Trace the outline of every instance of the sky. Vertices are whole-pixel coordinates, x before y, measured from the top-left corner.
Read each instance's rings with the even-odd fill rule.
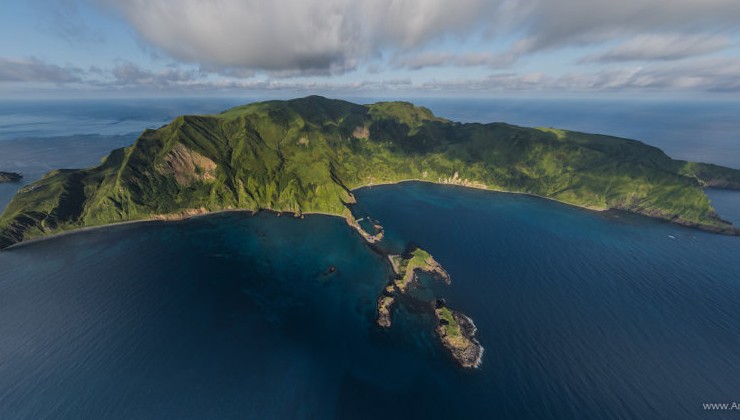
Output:
[[[616,97],[641,98],[666,97],[740,99],[740,0],[250,0],[3,0],[0,18],[0,98],[53,97],[206,96],[296,96],[313,93],[340,96],[476,96]]]

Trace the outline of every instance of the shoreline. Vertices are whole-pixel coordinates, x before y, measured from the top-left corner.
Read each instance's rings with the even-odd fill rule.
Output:
[[[48,235],[41,236],[15,243],[3,249],[0,249],[1,252],[19,247],[76,233],[127,225],[137,224],[158,223],[163,224],[227,213],[249,213],[253,216],[262,211],[273,213],[279,218],[282,213],[287,213],[296,218],[300,218],[300,215],[317,215],[344,218],[342,215],[324,212],[305,212],[299,214],[287,211],[282,211],[271,209],[262,209],[258,210],[246,209],[224,209],[191,214],[174,213],[170,214],[152,216],[148,218],[115,222],[91,226],[85,226],[53,233]]]
[[[114,222],[92,226],[84,226],[26,240],[20,241],[0,250],[0,252],[21,246],[74,233],[115,226],[139,223],[182,221],[193,218],[232,212],[250,212],[254,215],[262,211],[269,211],[279,215],[285,213],[289,214],[299,219],[302,215],[321,215],[346,219],[348,225],[354,229],[367,241],[363,232],[348,221],[346,213],[341,214],[317,211],[312,211],[297,213],[286,210],[277,210],[270,208],[254,209],[238,208],[236,209],[225,209],[184,214],[190,210],[183,210],[183,212],[152,216],[148,218]],[[480,186],[445,183],[411,178],[401,180],[367,184],[349,188],[350,193],[362,189],[376,186],[395,185],[404,183],[417,182],[445,186],[450,186],[473,189],[498,193],[523,195],[555,202],[575,208],[602,213],[610,211],[617,211],[646,217],[654,220],[711,233],[733,236],[740,236],[740,228],[732,226],[732,231],[723,230],[715,227],[691,222],[685,223],[672,219],[661,218],[616,208],[604,208],[574,204],[552,198],[525,192],[510,191]]]
[[[517,191],[512,191],[480,186],[438,182],[426,180],[414,179],[405,179],[403,180],[364,185],[349,189],[353,192],[365,188],[370,188],[374,186],[393,185],[410,182],[417,182],[437,185],[467,188],[498,193],[522,195],[554,202],[578,209],[593,211],[599,213],[618,212],[645,217],[653,220],[680,226],[691,229],[696,229],[705,232],[730,236],[740,236],[740,226],[736,226],[731,222],[721,219],[731,224],[728,228],[724,228],[690,221],[686,221],[675,216],[671,218],[654,216],[646,213],[639,213],[620,208],[612,207],[599,207],[575,204],[560,200],[555,198],[543,196],[532,193]]]
[[[605,212],[613,209],[612,208],[606,207],[600,207],[580,205],[556,199],[557,198],[548,197],[526,192],[505,190],[501,189],[493,188],[486,186],[469,185],[450,183],[437,182],[428,180],[410,178],[397,181],[382,182],[382,183],[364,185],[349,189],[353,192],[365,188],[370,188],[374,186],[395,185],[403,183],[416,182],[431,184],[435,185],[450,186],[473,189],[492,192],[530,196],[556,202],[573,207],[599,212]]]

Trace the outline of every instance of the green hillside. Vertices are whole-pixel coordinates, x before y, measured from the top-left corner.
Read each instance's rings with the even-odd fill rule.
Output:
[[[672,160],[658,149],[633,140],[550,129],[525,128],[501,123],[483,124],[463,124],[436,117],[429,110],[403,102],[381,103],[365,106],[314,96],[295,100],[262,102],[238,107],[217,115],[179,117],[159,130],[146,130],[131,147],[115,150],[97,167],[79,170],[56,170],[18,192],[0,219],[0,248],[28,239],[71,229],[123,221],[170,217],[229,209],[272,210],[300,213],[320,212],[347,216],[347,205],[355,201],[351,190],[361,186],[412,179],[534,194],[585,207],[600,209],[620,209],[724,233],[737,233],[734,227],[717,217],[701,187],[740,188],[740,171],[712,165]]]

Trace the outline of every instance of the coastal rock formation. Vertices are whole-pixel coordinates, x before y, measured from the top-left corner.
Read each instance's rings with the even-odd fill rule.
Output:
[[[392,317],[391,312],[396,301],[395,295],[397,291],[396,286],[392,283],[384,288],[383,292],[379,297],[377,303],[377,310],[378,314],[376,324],[385,328],[389,328],[392,323]]]
[[[373,244],[379,242],[383,239],[384,235],[384,231],[382,225],[373,225],[376,230],[376,234],[372,235],[365,230],[354,217],[350,211],[345,212],[345,220],[349,226],[356,230],[368,243]]]
[[[20,182],[21,181],[23,177],[20,173],[10,172],[0,172],[0,183]]]
[[[453,358],[464,368],[476,368],[480,366],[484,349],[475,337],[477,329],[472,319],[459,312],[449,309],[443,301],[439,299],[433,303],[434,307],[434,312],[438,322],[436,331],[444,347],[448,349]]]
[[[415,278],[417,271],[422,271],[434,275],[449,285],[451,281],[449,275],[435,259],[427,252],[419,248],[416,248],[403,255],[389,255],[388,258],[393,268],[394,274],[394,279],[385,288],[382,294],[378,299],[377,304],[377,324],[382,327],[390,327],[392,323],[391,311],[395,302],[397,295],[405,293]]]
[[[420,248],[416,248],[404,255],[390,255],[389,258],[393,266],[396,273],[395,285],[401,292],[405,292],[413,280],[415,279],[416,271],[420,271],[427,272],[438,277],[447,284],[451,283],[450,276],[434,258],[427,252]]]
[[[406,293],[409,289],[415,278],[417,272],[426,272],[433,275],[447,284],[451,283],[450,276],[438,262],[427,252],[419,248],[415,248],[401,255],[389,255],[388,258],[393,268],[395,277],[384,289],[377,301],[377,325],[384,328],[389,328],[392,324],[392,311],[398,297]],[[450,353],[455,360],[464,368],[478,368],[482,360],[483,348],[475,337],[476,328],[472,320],[463,314],[449,309],[443,299],[436,299],[434,303],[434,313],[437,319],[436,331],[442,344]]]

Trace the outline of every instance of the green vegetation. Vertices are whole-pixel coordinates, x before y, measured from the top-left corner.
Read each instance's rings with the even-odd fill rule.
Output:
[[[238,107],[217,115],[180,117],[158,130],[146,130],[132,146],[113,151],[100,166],[91,169],[54,171],[18,193],[0,218],[0,248],[32,238],[81,227],[124,221],[230,209],[270,209],[300,214],[312,212],[347,215],[347,206],[355,201],[351,190],[362,186],[412,179],[534,194],[585,207],[621,209],[711,230],[734,233],[734,228],[716,215],[701,187],[740,188],[740,170],[673,160],[658,149],[633,140],[548,129],[532,129],[503,124],[462,124],[435,117],[429,110],[401,102],[383,103],[365,106],[315,96],[287,101],[270,101]]]
[[[442,343],[462,367],[469,368],[479,367],[482,361],[482,357],[484,349],[475,337],[477,329],[470,318],[460,313],[450,309],[438,302],[434,312],[438,322],[436,331]]]
[[[392,262],[397,275],[396,285],[401,292],[405,292],[413,279],[414,273],[416,270],[439,274],[445,281],[449,281],[448,275],[432,257],[429,253],[420,248],[416,248],[407,255],[399,256],[392,256]]]
[[[377,323],[381,326],[386,327],[390,327],[391,323],[391,309],[395,301],[396,295],[405,293],[409,288],[413,280],[415,271],[423,271],[437,276],[448,284],[450,283],[450,278],[448,274],[434,258],[427,252],[419,248],[416,248],[401,255],[389,255],[388,257],[393,267],[394,272],[396,276],[394,280],[386,286],[383,293],[378,299],[377,304],[378,316]]]
[[[444,336],[452,338],[456,337],[460,337],[462,335],[461,331],[460,326],[456,319],[454,318],[453,313],[450,309],[446,307],[435,309],[436,315],[438,319],[445,322],[440,322],[440,326],[444,329]]]
[[[411,253],[410,259],[403,259],[401,264],[399,267],[399,276],[402,278],[400,288],[405,289],[413,277],[414,270],[419,269],[423,271],[425,268],[429,267],[428,260],[432,258],[427,252],[418,248]]]

